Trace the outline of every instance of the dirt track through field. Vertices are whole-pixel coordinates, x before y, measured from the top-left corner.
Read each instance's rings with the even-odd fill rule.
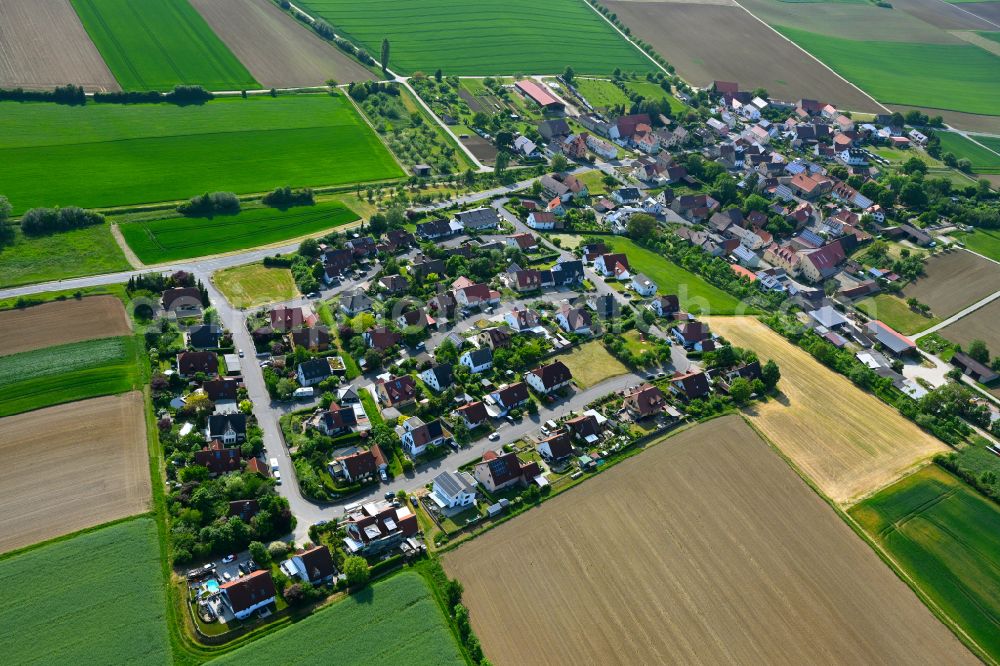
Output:
[[[320,38],[281,10],[270,0],[191,0],[191,3],[259,83],[266,87],[322,86],[328,79],[334,79],[341,83],[374,80],[376,76],[360,64]]]
[[[842,505],[851,503],[893,482],[935,455],[949,450],[943,443],[925,432],[874,396],[862,391],[846,378],[823,366],[805,351],[789,342],[753,317],[707,317],[711,330],[738,346],[756,351],[762,360],[774,359],[780,368],[779,397],[764,404],[755,404],[748,409],[750,420],[828,496]]]
[[[59,85],[73,84],[82,86],[88,90],[120,90],[119,85],[98,52],[68,0],[1,0],[0,5],[0,87],[22,87],[32,89],[49,89]]]
[[[86,400],[0,419],[0,459],[3,463],[0,479],[0,553],[148,510],[150,497],[150,483],[142,393],[132,393]]]
[[[855,533],[738,417],[730,416],[697,426],[658,445],[444,556],[445,570],[464,584],[463,600],[488,658],[496,665],[573,664],[975,664],[975,659]]]
[[[0,356],[78,341],[131,334],[130,323],[121,301],[110,294],[48,303],[25,308],[0,311]]]

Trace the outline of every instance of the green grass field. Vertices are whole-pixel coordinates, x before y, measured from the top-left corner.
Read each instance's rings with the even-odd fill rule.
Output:
[[[574,79],[574,85],[579,92],[594,107],[598,109],[607,109],[614,106],[621,105],[628,107],[630,103],[629,97],[609,80],[581,78]]]
[[[778,25],[774,28],[818,58],[848,80],[856,84],[881,102],[902,104],[988,115],[1000,115],[1000,57],[976,46],[966,45],[847,40]]]
[[[10,602],[0,606],[0,623],[3,627],[4,661],[17,664],[38,663],[60,664],[117,663],[167,664],[171,662],[166,613],[166,605],[156,525],[151,518],[140,518],[99,529],[46,545],[0,560],[0,586]]]
[[[659,84],[644,80],[628,81],[625,86],[630,90],[648,99],[658,99],[662,98],[667,100],[675,118],[681,114],[685,114],[692,109],[664,89]]]
[[[286,268],[276,268],[266,267],[261,264],[251,264],[222,270],[215,273],[212,279],[218,288],[234,307],[243,308],[289,300],[297,296],[298,292],[290,270]]]
[[[75,205],[91,208],[185,199],[207,191],[262,192],[281,185],[318,186],[392,179],[404,175],[390,153],[344,97],[318,94],[240,99],[221,99],[199,106],[90,104],[80,107],[41,103],[0,102],[0,164],[18,164],[18,169],[0,169],[0,191],[9,198],[17,213],[36,206]]]
[[[112,235],[108,225],[100,225],[38,237],[26,237],[17,230],[14,242],[0,249],[0,288],[75,277],[130,270],[130,265]]]
[[[1000,153],[1000,137],[976,135],[976,140],[994,151]]]
[[[141,3],[124,0],[71,0],[85,28],[123,90],[168,90],[179,84],[201,85],[209,91],[255,89],[261,87],[242,64],[216,35],[197,11],[185,0],[145,0]]]
[[[140,222],[127,222],[119,225],[119,229],[128,244],[143,263],[150,264],[233,251],[275,243],[347,224],[358,219],[358,215],[339,202],[329,202],[311,206],[290,208],[284,211],[272,208],[256,208],[245,210],[235,215],[224,215],[207,218],[174,217]]]
[[[954,153],[957,159],[969,159],[973,167],[973,172],[987,174],[1000,174],[1000,154],[977,144],[961,135],[953,132],[938,132],[936,136],[940,137],[942,153],[947,152]]]
[[[316,613],[286,629],[273,633],[216,660],[214,664],[276,663],[361,665],[366,664],[433,664],[441,666],[462,666],[466,663],[429,588],[420,575],[413,572],[403,572],[373,585]]]
[[[138,365],[138,343],[134,337],[126,336],[73,343],[0,357],[0,417],[94,397],[123,393],[138,387],[140,383]]]
[[[1000,32],[996,31],[978,31],[977,34],[983,37],[992,41],[1000,43]]]
[[[558,357],[571,371],[575,383],[581,388],[587,388],[611,378],[625,374],[629,372],[628,367],[611,355],[600,341],[595,340],[576,347],[572,352]]]
[[[939,606],[994,659],[1000,659],[1000,566],[1000,508],[953,476],[935,465],[930,465],[851,508],[849,512],[893,557],[901,567],[934,602]]]
[[[879,320],[899,332],[908,335],[922,331],[938,323],[942,319],[935,317],[926,317],[910,308],[902,298],[888,294],[881,294],[858,301],[856,306],[871,317]]]
[[[968,249],[988,257],[996,261],[1000,261],[1000,231],[996,230],[982,229],[978,229],[971,233],[954,233],[952,235],[964,243]]]
[[[653,252],[637,245],[629,239],[616,237],[605,241],[615,252],[626,252],[633,272],[642,272],[657,284],[659,294],[675,294],[680,297],[681,307],[690,312],[717,315],[727,315],[736,313],[741,305],[737,299],[701,278]]]
[[[651,71],[655,67],[640,51],[621,38],[603,18],[579,0],[507,0],[503,2],[478,2],[471,0],[372,0],[362,3],[351,0],[308,0],[302,4],[331,23],[343,35],[361,44],[378,60],[382,38],[389,38],[391,49],[389,67],[398,73],[410,74],[417,70],[430,74],[441,67],[446,75],[535,74],[559,74],[569,65],[579,74],[610,74],[615,68],[640,72]]]

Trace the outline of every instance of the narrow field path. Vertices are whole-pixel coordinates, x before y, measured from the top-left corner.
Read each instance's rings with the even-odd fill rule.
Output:
[[[137,256],[125,240],[120,231],[119,225],[116,223],[111,225],[111,232],[114,239],[123,252],[130,265],[136,269],[141,269],[146,266]]]

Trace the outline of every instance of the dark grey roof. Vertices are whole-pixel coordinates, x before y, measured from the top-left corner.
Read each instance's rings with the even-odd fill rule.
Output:
[[[371,307],[372,303],[371,299],[363,291],[356,291],[356,292],[342,295],[340,300],[342,307],[350,311],[359,311],[367,309]]]
[[[438,381],[439,386],[443,389],[451,385],[453,380],[453,372],[451,364],[440,364],[429,369]]]
[[[552,269],[554,279],[564,282],[583,278],[584,274],[583,262],[580,260],[570,260],[557,263]]]
[[[446,494],[450,497],[454,497],[463,492],[474,492],[474,486],[463,473],[446,471],[435,477],[433,481],[434,485],[438,487]]]
[[[221,437],[230,426],[237,434],[245,434],[246,430],[246,414],[223,414],[209,416],[209,436],[212,438]]]
[[[305,379],[313,379],[319,377],[326,377],[332,374],[330,368],[328,361],[324,358],[319,358],[315,359],[311,359],[300,364],[299,369]]]
[[[498,226],[500,220],[496,210],[492,208],[483,207],[476,209],[457,213],[456,217],[462,224],[464,228],[470,228],[477,229]]]
[[[453,232],[448,220],[433,220],[425,223],[418,223],[416,226],[417,235],[425,238],[449,235]]]
[[[190,346],[198,348],[206,348],[217,347],[222,331],[221,327],[214,325],[202,325],[190,329],[188,333]]]
[[[468,353],[474,367],[480,366],[486,363],[492,362],[493,357],[492,350],[488,347],[481,348],[472,350]]]
[[[849,321],[834,308],[830,305],[826,305],[821,308],[809,312],[809,316],[811,317],[821,325],[826,327],[832,329],[847,323]]]

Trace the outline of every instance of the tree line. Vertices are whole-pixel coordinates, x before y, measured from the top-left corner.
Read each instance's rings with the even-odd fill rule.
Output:
[[[178,85],[170,92],[147,91],[143,92],[137,91],[95,92],[91,100],[96,103],[134,104],[139,103],[172,103],[180,105],[199,104],[214,99],[214,95],[201,86],[191,85]],[[49,102],[67,105],[85,105],[88,99],[82,86],[69,85],[58,86],[52,90],[26,90],[22,88],[0,88],[0,101],[32,101]]]

